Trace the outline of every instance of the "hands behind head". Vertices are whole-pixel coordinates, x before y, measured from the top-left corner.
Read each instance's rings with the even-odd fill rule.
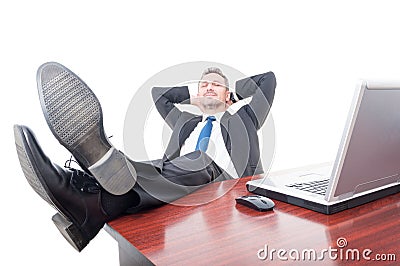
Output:
[[[226,103],[227,107],[231,106],[233,103],[231,99],[229,99]]]

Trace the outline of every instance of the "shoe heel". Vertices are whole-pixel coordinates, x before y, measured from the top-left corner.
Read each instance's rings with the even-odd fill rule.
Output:
[[[134,185],[136,181],[137,177],[136,171],[135,169],[124,155],[119,151],[112,147],[100,160],[93,165],[88,168],[91,173],[97,180],[103,188],[112,194],[117,195],[121,195],[127,193]]]
[[[56,213],[52,218],[52,220],[65,239],[79,252],[90,242],[84,238],[79,230],[76,225],[75,225],[68,219],[59,213]]]

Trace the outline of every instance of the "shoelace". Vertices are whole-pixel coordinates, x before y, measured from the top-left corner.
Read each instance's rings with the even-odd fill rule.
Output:
[[[69,159],[65,161],[64,166],[64,167],[68,169],[72,169],[75,170],[72,166],[71,168],[71,163],[73,162],[77,164],[78,165],[80,164],[75,160],[73,160],[73,156],[71,155]],[[107,138],[109,139],[113,137],[114,136],[112,135]]]
[[[79,165],[79,163],[75,160],[73,160],[73,156],[71,155],[69,159],[65,161],[64,166],[66,168],[73,172],[71,179],[71,185],[75,187],[77,189],[83,192],[89,193],[93,193],[94,194],[99,192],[100,190],[100,186],[96,179],[92,176],[81,170],[71,167],[71,163],[73,162]],[[113,137],[113,135],[112,135],[108,137],[109,139]]]
[[[64,166],[65,168],[69,169],[73,169],[75,168],[71,167],[71,163],[73,162],[77,164],[79,163],[75,160],[73,160],[73,156],[71,155],[69,159],[65,161]]]
[[[96,179],[90,175],[80,170],[75,169],[73,168],[69,168],[69,170],[73,171],[73,173],[71,179],[71,185],[72,185],[77,189],[83,192],[90,193],[94,194],[99,192],[100,190],[100,185],[98,184]]]

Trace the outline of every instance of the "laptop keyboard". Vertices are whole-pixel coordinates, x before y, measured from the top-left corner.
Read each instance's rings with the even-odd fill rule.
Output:
[[[329,182],[329,179],[324,179],[326,180],[321,180],[309,182],[301,183],[295,183],[287,185],[285,186],[289,187],[294,188],[305,191],[322,195],[325,195]]]

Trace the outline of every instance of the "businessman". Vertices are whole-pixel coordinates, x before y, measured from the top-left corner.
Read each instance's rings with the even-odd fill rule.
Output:
[[[267,117],[274,97],[276,82],[274,74],[270,72],[243,79],[236,82],[236,93],[230,92],[228,79],[219,68],[207,68],[199,80],[197,95],[191,97],[187,86],[164,88],[156,87],[151,90],[155,105],[161,116],[172,129],[172,134],[164,156],[159,160],[140,162],[132,161],[110,143],[104,132],[101,106],[96,96],[78,76],[61,64],[50,62],[42,65],[38,70],[37,79],[40,102],[46,121],[53,134],[62,145],[70,151],[83,170],[61,167],[54,163],[45,155],[33,133],[27,126],[14,125],[15,142],[20,163],[25,176],[32,187],[40,196],[58,211],[52,218],[58,229],[73,247],[80,252],[96,235],[105,223],[126,212],[133,213],[149,208],[153,208],[177,199],[211,182],[259,174],[263,172],[260,160],[260,153],[257,131],[261,128]],[[177,109],[178,103],[196,105],[203,113],[202,117]]]

